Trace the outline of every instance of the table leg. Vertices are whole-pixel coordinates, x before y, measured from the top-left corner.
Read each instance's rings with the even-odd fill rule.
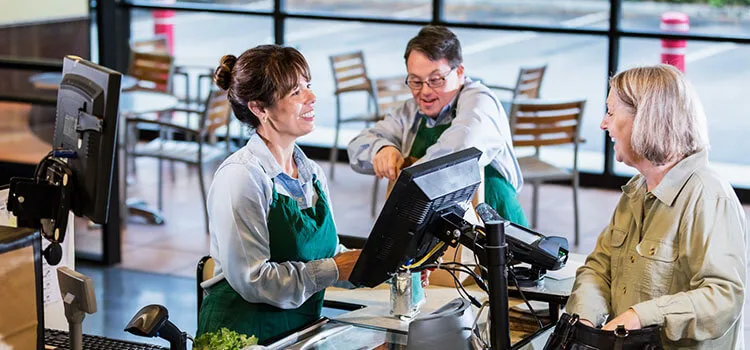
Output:
[[[559,319],[560,315],[559,310],[560,312],[560,304],[550,302],[549,305],[549,313],[551,322],[556,323]]]

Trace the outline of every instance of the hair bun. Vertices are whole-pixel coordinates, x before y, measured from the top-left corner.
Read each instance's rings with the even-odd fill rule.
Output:
[[[217,86],[224,90],[228,90],[231,84],[232,80],[232,71],[235,64],[237,60],[237,57],[233,55],[224,55],[220,60],[219,66],[216,69],[214,75],[214,80]]]

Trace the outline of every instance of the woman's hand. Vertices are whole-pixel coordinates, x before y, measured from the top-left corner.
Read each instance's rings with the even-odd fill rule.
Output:
[[[607,323],[601,330],[615,330],[618,325],[622,325],[628,330],[634,330],[642,328],[640,320],[636,312],[632,309],[628,309],[628,310],[618,316],[614,319]]]
[[[337,255],[333,257],[335,263],[337,267],[339,276],[338,279],[343,281],[348,280],[355,264],[359,257],[361,250],[351,250]]]
[[[396,179],[401,168],[404,162],[404,159],[398,149],[392,146],[385,146],[377,152],[373,159],[373,169],[377,177],[381,179],[385,177],[392,181]]]

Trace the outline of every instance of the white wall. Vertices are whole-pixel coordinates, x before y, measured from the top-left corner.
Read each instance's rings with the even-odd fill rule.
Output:
[[[62,20],[66,19],[86,17],[89,12],[88,6],[89,0],[0,0],[0,26],[12,25]]]

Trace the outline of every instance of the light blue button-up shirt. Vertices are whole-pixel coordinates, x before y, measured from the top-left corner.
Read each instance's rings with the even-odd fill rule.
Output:
[[[294,157],[298,170],[298,179],[292,178],[284,172],[258,134],[253,134],[245,146],[227,158],[216,171],[208,196],[209,224],[211,236],[210,254],[215,260],[215,277],[201,284],[205,289],[224,279],[248,302],[263,303],[286,309],[298,307],[315,293],[335,284],[338,278],[338,270],[332,258],[315,260],[306,263],[293,261],[280,263],[270,261],[270,245],[267,221],[274,186],[279,195],[285,195],[295,200],[301,209],[312,207],[318,199],[314,186],[314,178],[317,178],[329,199],[327,179],[319,165],[307,158],[301,149],[295,145]],[[347,250],[339,244],[336,253]]]
[[[474,146],[482,152],[479,162],[480,167],[491,165],[519,192],[523,184],[521,171],[514,153],[508,119],[500,103],[492,92],[480,82],[466,78],[463,89],[454,101],[445,108],[436,119],[427,118],[427,127],[432,127],[436,125],[451,124],[443,133],[435,144],[428,148],[425,155],[417,163],[433,159]],[[382,147],[393,146],[400,150],[404,157],[409,156],[422,116],[414,99],[410,99],[387,115],[372,128],[366,129],[351,141],[348,146],[348,153],[351,167],[359,173],[374,174],[372,161],[374,156]],[[455,119],[452,111],[452,107],[455,103],[456,107]]]

